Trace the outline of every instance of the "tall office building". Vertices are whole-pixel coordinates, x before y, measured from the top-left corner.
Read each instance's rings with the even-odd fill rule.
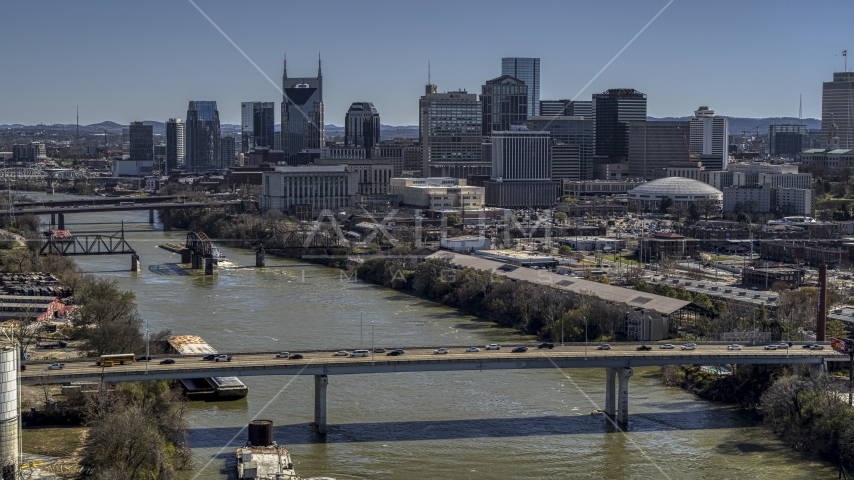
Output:
[[[185,124],[182,118],[170,118],[166,124],[166,157],[165,174],[170,174],[174,169],[183,168],[185,160]]]
[[[696,163],[689,163],[690,159],[689,147],[690,121],[633,121],[628,124],[629,136],[628,157],[629,177],[634,178],[641,178],[649,180],[666,176],[667,167],[677,165],[696,165]]]
[[[784,125],[769,125],[769,152],[772,157],[783,156],[794,158],[803,151],[811,148],[809,136],[806,125],[782,124]]]
[[[528,87],[527,116],[540,116],[540,58],[523,58],[509,57],[507,58],[502,58],[502,75],[508,75],[520,80]]]
[[[366,158],[371,158],[373,147],[379,144],[380,138],[380,117],[378,111],[371,102],[353,102],[345,115],[345,145],[360,147],[364,147],[366,152]]]
[[[592,101],[551,100],[540,100],[540,116],[582,116],[589,119],[593,119],[592,105]]]
[[[221,152],[220,124],[216,101],[189,101],[185,131],[185,167],[188,172],[200,173],[222,169]]]
[[[520,80],[508,74],[488,81],[482,87],[480,98],[482,113],[482,136],[488,136],[494,131],[509,131],[511,126],[523,124],[528,116],[528,87]]]
[[[275,118],[274,116],[275,102],[241,102],[241,152],[245,154],[255,147],[266,147],[272,149],[274,148],[274,132]]]
[[[832,125],[836,125],[836,132],[839,139],[839,148],[846,149],[854,149],[854,121],[852,117],[854,113],[854,72],[834,72],[833,77],[833,82],[823,82],[822,109],[822,145],[831,148],[832,140]]]
[[[593,105],[595,115],[596,155],[617,158],[626,158],[628,154],[629,133],[628,122],[646,120],[647,102],[646,95],[634,89],[610,89],[604,92],[593,95]]]
[[[481,147],[482,142],[481,105],[475,94],[468,94],[465,90],[442,93],[428,93],[435,90],[435,86],[428,85],[424,96],[419,99],[419,134],[422,147],[422,177],[448,177],[465,178],[469,175],[488,175],[492,165],[482,162]]]
[[[323,146],[324,124],[324,110],[321,66],[320,57],[318,57],[318,69],[316,77],[299,77],[289,78],[285,58],[283,77],[283,87],[284,95],[281,110],[282,149],[289,163],[293,162],[299,153],[306,149],[319,149]]]
[[[551,139],[548,131],[529,131],[523,126],[518,126],[508,131],[492,131],[491,159],[492,163],[491,181],[484,182],[486,203],[490,205],[505,208],[534,207],[553,205],[557,197],[559,181],[551,181],[551,156],[550,147]]]
[[[221,148],[222,168],[226,169],[237,165],[237,143],[235,138],[231,136],[225,136],[221,138]]]
[[[553,150],[559,153],[562,162],[555,169],[554,165],[552,170],[558,174],[551,179],[559,179],[584,180],[593,178],[593,168],[591,159],[594,154],[595,145],[594,124],[593,120],[578,116],[544,116],[528,117],[527,128],[532,131],[549,131],[552,140]],[[557,148],[559,146],[573,146],[574,150],[563,147]],[[573,165],[567,165],[571,161],[577,162]]]
[[[153,141],[153,127],[150,125],[145,125],[141,122],[132,122],[129,126],[129,155],[130,160],[141,161],[153,161],[153,150],[154,146]]]
[[[695,117],[690,119],[690,150],[692,154],[717,157],[715,161],[715,170],[726,170],[728,162],[728,118],[716,116],[714,111],[707,106],[701,106],[695,112]],[[712,159],[707,157],[707,163]]]

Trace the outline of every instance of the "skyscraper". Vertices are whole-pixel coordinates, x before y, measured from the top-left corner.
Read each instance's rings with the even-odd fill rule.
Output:
[[[771,156],[786,156],[794,158],[803,151],[811,148],[809,141],[809,136],[806,125],[781,124],[783,125],[769,125],[769,150]]]
[[[221,138],[221,147],[222,169],[226,169],[237,165],[237,146],[236,139],[231,136],[225,136]]]
[[[509,75],[504,75],[488,81],[482,87],[480,98],[482,113],[482,136],[488,136],[494,131],[509,131],[511,125],[519,125],[524,123],[528,116],[528,87],[521,80]]]
[[[667,167],[677,165],[696,165],[695,161],[690,163],[689,145],[690,121],[643,121],[633,121],[628,123],[628,129],[630,137],[628,147],[629,177],[634,178],[640,178],[651,180],[665,176]]]
[[[515,126],[509,131],[498,131],[492,132],[491,158],[492,162],[491,181],[484,182],[486,203],[493,206],[508,208],[552,206],[557,198],[559,182],[550,180],[551,175],[550,136],[548,132],[540,131],[529,131],[523,126]]]
[[[540,58],[526,58],[508,57],[502,59],[502,75],[509,75],[518,79],[525,83],[528,88],[527,116],[536,116],[540,115]]]
[[[241,102],[241,153],[248,153],[251,148],[260,147],[274,148],[274,127],[275,121],[274,112],[275,106],[274,102]]]
[[[141,122],[132,122],[129,126],[129,155],[130,160],[141,161],[153,161],[153,127],[150,125],[145,125]]]
[[[373,147],[380,143],[380,117],[378,111],[371,102],[354,102],[348,110],[345,116],[345,145],[365,148],[366,158],[371,158]]]
[[[596,155],[610,157],[618,159],[627,157],[629,140],[628,121],[646,121],[646,95],[634,89],[610,89],[604,92],[593,95],[593,105],[595,116]]]
[[[551,100],[540,100],[540,116],[582,116],[588,119],[594,119],[592,108],[592,101]]]
[[[443,176],[452,176],[465,179],[469,175],[487,175],[491,169],[491,165],[482,161],[481,148],[482,141],[481,106],[476,94],[468,94],[465,90],[443,93],[427,93],[419,99],[419,134],[422,147],[422,177]],[[429,85],[426,92],[435,91],[435,86]]]
[[[221,154],[220,121],[216,101],[189,101],[185,131],[185,167],[188,172],[199,173],[222,169]]]
[[[323,145],[324,111],[321,66],[320,57],[318,57],[318,71],[316,77],[299,77],[289,78],[285,58],[283,77],[283,87],[284,95],[281,110],[282,149],[289,162],[293,162],[298,153],[306,149],[320,149]]]
[[[529,130],[536,131],[546,131],[550,132],[553,146],[572,146],[577,148],[573,152],[574,157],[578,162],[571,167],[563,163],[557,165],[553,161],[553,172],[563,172],[552,179],[584,180],[593,178],[593,168],[591,159],[594,155],[595,141],[593,120],[579,116],[539,116],[528,118],[527,125]],[[561,147],[552,150],[559,152],[562,159],[566,161],[568,149]],[[570,177],[565,173],[570,171],[575,172]]]
[[[833,76],[833,82],[823,82],[822,109],[822,145],[831,148],[832,130],[832,125],[836,125],[836,132],[839,139],[839,148],[846,149],[854,149],[854,122],[852,118],[854,114],[854,72],[835,72]]]
[[[185,124],[182,118],[170,118],[166,124],[166,157],[165,174],[169,174],[174,170],[184,166],[185,158]]]
[[[693,155],[715,155],[719,161],[715,161],[715,170],[725,170],[728,163],[728,121],[726,117],[715,116],[715,112],[707,106],[701,106],[695,113],[695,117],[690,120],[690,150]],[[716,168],[719,162],[721,168]]]

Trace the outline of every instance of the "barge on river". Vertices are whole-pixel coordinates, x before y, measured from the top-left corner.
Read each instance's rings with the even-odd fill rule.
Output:
[[[233,400],[246,397],[248,393],[248,388],[238,377],[209,377],[205,378],[195,378],[179,380],[188,399],[195,400]],[[205,355],[219,353],[200,337],[192,335],[171,336],[168,341],[172,350],[181,355]]]
[[[244,480],[335,480],[327,477],[317,477],[306,479],[302,479],[296,473],[288,450],[273,441],[273,423],[268,420],[254,420],[248,424],[248,440],[246,446],[238,448],[236,452],[236,461],[237,479]]]

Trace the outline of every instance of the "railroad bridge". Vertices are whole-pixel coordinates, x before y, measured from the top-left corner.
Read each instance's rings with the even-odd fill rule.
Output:
[[[203,232],[188,232],[186,240],[185,248],[181,250],[181,262],[191,264],[191,268],[196,269],[205,269],[205,275],[213,275],[217,273],[218,258],[215,254],[215,250],[211,241],[207,235]]]

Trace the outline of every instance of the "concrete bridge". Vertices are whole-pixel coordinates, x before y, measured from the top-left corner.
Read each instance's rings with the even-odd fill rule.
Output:
[[[176,364],[160,366],[158,360],[150,363],[135,363],[105,368],[96,366],[93,359],[68,362],[63,370],[48,370],[48,364],[29,364],[20,377],[21,385],[36,385],[77,381],[112,382],[231,376],[313,375],[315,379],[315,423],[320,433],[326,432],[326,392],[330,376],[339,375],[447,371],[476,371],[522,369],[537,369],[604,368],[606,384],[605,413],[623,424],[628,423],[628,386],[634,367],[689,364],[710,365],[765,365],[798,364],[820,369],[829,361],[848,360],[847,356],[830,351],[811,351],[797,346],[789,350],[766,351],[761,347],[746,347],[742,350],[727,350],[726,345],[701,345],[694,351],[665,350],[654,344],[652,351],[636,351],[637,345],[614,345],[611,350],[597,350],[595,346],[587,347],[576,345],[539,350],[534,347],[523,353],[512,353],[507,345],[496,351],[465,352],[465,347],[449,348],[449,354],[434,354],[434,348],[411,348],[399,357],[379,353],[365,357],[338,357],[331,351],[300,351],[304,358],[300,360],[275,358],[275,353],[234,353],[230,362],[206,362],[199,356],[173,356]],[[615,379],[619,379],[619,389],[615,391]]]

